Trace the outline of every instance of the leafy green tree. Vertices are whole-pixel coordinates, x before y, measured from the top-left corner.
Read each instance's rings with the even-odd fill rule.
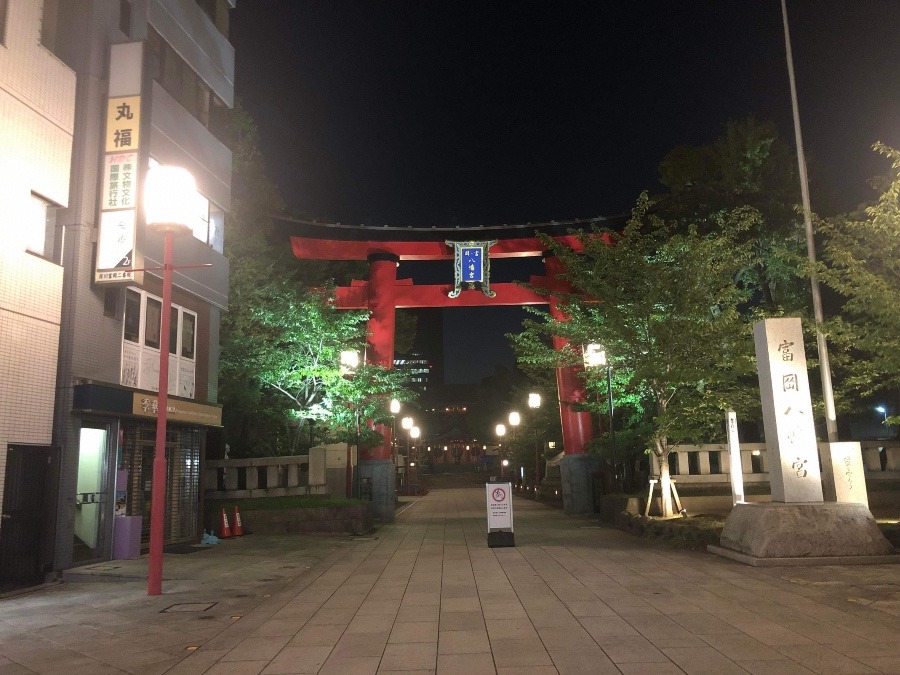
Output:
[[[651,213],[652,202],[643,194],[622,233],[599,229],[581,235],[585,250],[581,255],[546,238],[547,246],[560,257],[567,271],[564,276],[576,292],[561,298],[560,307],[570,319],[558,322],[544,312],[542,321],[528,321],[524,332],[512,340],[519,360],[526,366],[550,367],[581,364],[581,344],[602,343],[615,370],[623,398],[639,401],[649,417],[647,442],[660,467],[664,516],[672,515],[668,455],[676,445],[685,442],[700,442],[720,436],[723,414],[730,407],[742,412],[758,406],[751,322],[738,309],[748,300],[749,290],[735,280],[755,260],[751,243],[744,241],[747,230],[757,225],[760,214],[750,207],[723,213],[707,234],[665,222]],[[590,388],[605,388],[605,372],[585,372]],[[553,334],[570,340],[568,348],[555,353],[546,338]]]
[[[405,375],[374,367],[363,368],[352,378],[342,377],[339,365],[341,350],[352,349],[363,350],[368,312],[338,310],[332,305],[334,281],[365,270],[362,266],[313,261],[300,262],[293,258],[285,241],[277,239],[272,216],[284,210],[273,183],[266,177],[252,120],[237,105],[233,121],[231,145],[234,159],[233,198],[225,253],[230,262],[230,309],[222,318],[220,369],[220,392],[225,426],[234,457],[258,454],[293,454],[324,437],[355,441],[357,412],[362,420],[381,418],[379,396],[410,397],[402,385]],[[360,437],[371,444],[381,442],[364,429]],[[410,333],[410,323],[405,321],[403,335]]]
[[[714,232],[722,218],[735,209],[745,207],[754,208],[758,215],[738,237],[738,241],[752,245],[754,257],[741,273],[743,282],[756,290],[755,302],[769,312],[807,310],[809,287],[800,274],[795,255],[804,251],[803,225],[797,208],[800,198],[795,159],[791,148],[781,140],[773,122],[761,122],[750,116],[743,120],[728,122],[724,133],[712,144],[697,146],[678,146],[666,155],[659,166],[660,180],[668,191],[654,198],[653,212],[664,219],[679,224],[681,228],[696,227],[703,234]]]
[[[844,301],[838,317],[831,323],[830,332],[841,341],[852,346],[854,358],[845,361],[848,373],[843,379],[843,387],[863,395],[900,387],[900,266],[900,152],[879,143],[874,148],[892,162],[891,180],[876,203],[860,213],[831,218],[818,223],[817,229],[825,238],[822,264],[817,268],[820,279],[840,294]],[[893,417],[891,423],[900,423],[900,418]]]

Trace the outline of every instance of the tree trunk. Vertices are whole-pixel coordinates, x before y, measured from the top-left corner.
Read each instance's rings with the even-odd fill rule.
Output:
[[[669,518],[674,516],[672,497],[671,481],[668,458],[668,444],[666,438],[658,437],[654,439],[656,456],[659,462],[660,472],[659,485],[660,483],[662,517]]]
[[[660,460],[660,485],[661,495],[662,517],[667,518],[673,517],[674,513],[672,499],[671,480],[667,455]]]

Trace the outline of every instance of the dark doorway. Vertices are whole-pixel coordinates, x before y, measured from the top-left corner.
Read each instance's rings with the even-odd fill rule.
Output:
[[[40,584],[53,567],[53,560],[59,468],[59,449],[42,446],[10,446],[8,450],[4,488],[2,522],[0,526],[0,591]]]

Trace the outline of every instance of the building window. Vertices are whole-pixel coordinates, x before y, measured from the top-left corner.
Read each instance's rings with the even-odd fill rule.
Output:
[[[43,6],[40,39],[41,44],[52,52],[55,51],[57,40],[57,30],[59,10],[59,0],[43,0]]]
[[[56,217],[58,206],[36,194],[32,193],[27,210],[26,221],[24,231],[26,250],[55,262],[59,262],[57,254],[57,236]]]
[[[203,80],[159,34],[150,26],[147,39],[151,77],[158,83],[220,141],[226,141],[230,117],[230,110],[211,90]]]
[[[144,345],[157,350],[160,348],[161,336],[160,332],[161,324],[161,301],[152,298],[148,298],[146,303],[145,316],[145,332]]]
[[[104,316],[111,318],[118,318],[119,299],[120,297],[121,289],[113,287],[106,287],[104,290],[104,308],[103,310]]]
[[[126,292],[126,301],[124,325],[124,339],[134,343],[138,343],[140,339],[141,297],[139,293],[129,288]]]
[[[687,452],[688,458],[688,471],[689,475],[700,475],[699,455],[698,451]]]
[[[119,28],[122,33],[128,37],[131,35],[131,0],[120,0],[119,5]]]
[[[8,7],[8,0],[0,0],[0,46],[5,44]]]
[[[123,325],[123,346],[120,384],[132,387],[154,391],[158,389],[161,303],[160,299],[136,289],[126,289],[125,314]],[[195,398],[195,371],[197,314],[173,303],[171,310],[170,329],[170,355],[169,394],[190,398]]]
[[[196,0],[198,5],[210,19],[219,31],[227,38],[229,34],[229,6],[226,0]]]
[[[195,315],[186,313],[183,318],[181,336],[181,356],[193,360],[195,352],[195,339],[196,319]]]

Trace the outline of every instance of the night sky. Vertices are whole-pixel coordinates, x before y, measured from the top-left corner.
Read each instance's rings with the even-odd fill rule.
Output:
[[[794,142],[779,0],[634,0],[519,2],[485,1],[366,2],[282,0],[240,0],[232,13],[231,38],[236,50],[236,93],[257,123],[269,173],[293,214],[328,222],[404,226],[476,226],[616,215],[628,211],[641,189],[658,190],[657,164],[675,145],[712,143],[729,120],[751,115],[775,121],[786,141]],[[788,0],[802,127],[810,167],[812,208],[824,214],[850,209],[874,195],[866,180],[888,168],[869,148],[877,139],[900,147],[900,0]],[[512,366],[511,352],[497,349],[503,331],[513,330],[522,314],[514,310],[457,317],[455,311],[446,323],[500,326],[483,359],[462,372],[450,364],[471,362],[481,340],[473,330],[444,335],[448,380],[475,379],[490,373],[494,361]]]

